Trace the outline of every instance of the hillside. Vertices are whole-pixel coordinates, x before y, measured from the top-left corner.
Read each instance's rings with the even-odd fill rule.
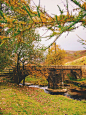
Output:
[[[63,65],[69,65],[67,64],[72,65],[85,65],[86,63],[86,50],[73,51],[67,50],[66,52],[66,56],[64,60],[64,62],[65,64]]]
[[[64,65],[86,65],[86,56],[84,56],[82,57],[77,59],[70,62],[65,63]]]

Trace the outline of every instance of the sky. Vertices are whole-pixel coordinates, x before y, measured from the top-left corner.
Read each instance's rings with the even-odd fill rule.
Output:
[[[56,44],[60,45],[61,49],[68,50],[76,50],[74,51],[80,50],[84,50],[86,49],[82,47],[86,47],[85,45],[83,46],[79,41],[78,43],[79,37],[85,40],[86,40],[86,29],[83,27],[81,26],[75,30],[72,30],[74,31],[68,33],[68,32],[63,33],[58,39],[57,38]],[[46,12],[53,17],[55,15],[59,15],[60,13],[58,8],[57,6],[58,4],[65,13],[66,11],[66,0],[40,0],[40,5],[43,9],[45,7]],[[38,31],[36,32],[40,33],[41,37],[43,34],[45,35],[44,36],[50,35],[51,32],[49,31],[45,34],[44,34],[46,31],[46,28],[41,28],[36,30]],[[46,41],[45,38],[43,38],[41,44],[44,44],[44,46],[49,46],[52,41],[53,43],[53,41],[55,37],[51,39]],[[74,3],[69,0],[68,0],[70,14],[71,12],[72,11],[77,7]],[[37,6],[39,4],[39,0],[31,0],[31,5],[34,5],[34,2]],[[74,13],[75,16],[77,13],[77,11],[72,13]],[[77,25],[81,25],[79,24],[81,23],[77,24]]]

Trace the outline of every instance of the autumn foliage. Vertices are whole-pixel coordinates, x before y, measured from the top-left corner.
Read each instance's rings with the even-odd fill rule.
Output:
[[[49,48],[47,57],[46,58],[45,62],[46,64],[55,65],[62,65],[64,62],[65,54],[66,56],[65,50],[60,49],[60,46],[56,45],[55,47],[55,43],[50,47],[52,48]]]
[[[86,14],[83,13],[85,12],[80,13],[76,16],[75,16],[71,14],[73,13],[69,14],[68,9],[68,0],[67,3],[67,13],[66,15],[62,14],[65,13],[61,11],[60,6],[59,9],[61,13],[61,15],[57,16],[59,15],[54,15],[54,17],[52,17],[43,9],[38,6],[35,6],[35,10],[34,11],[34,7],[30,6],[29,2],[24,0],[4,0],[3,3],[4,5],[5,3],[6,7],[9,7],[11,12],[9,15],[5,13],[2,11],[0,11],[2,18],[1,23],[4,23],[5,27],[8,27],[8,31],[10,34],[12,30],[13,31],[12,35],[9,37],[10,36],[5,36],[5,40],[4,38],[2,38],[3,40],[1,44],[0,45],[2,45],[5,41],[6,43],[6,39],[13,39],[15,36],[19,44],[21,41],[21,43],[25,43],[22,38],[23,34],[33,28],[43,27],[43,26],[47,27],[47,29],[52,31],[52,35],[51,33],[50,38],[53,38],[51,37],[56,36],[56,39],[52,42],[55,42],[63,32],[68,31],[70,31],[76,28],[77,27],[74,27],[75,24],[79,22],[82,22],[83,25],[86,25],[86,19],[84,18],[86,15]],[[84,10],[86,10],[86,2],[85,2],[81,5],[80,3],[75,0],[70,0],[72,1],[77,5]],[[70,25],[66,26],[67,23],[70,23]],[[50,45],[52,45],[51,43]]]
[[[47,69],[47,67],[44,66],[36,66],[36,65],[28,64],[27,66],[25,66],[25,69],[23,70],[23,68],[22,67],[20,67],[20,70],[17,72],[17,68],[16,67],[14,67],[14,71],[13,74],[14,74],[14,77],[13,77],[14,82],[19,83],[22,81],[22,79],[24,79],[24,77],[25,77],[29,75],[29,77],[38,78],[40,79],[42,78],[42,80],[46,80],[48,78],[48,75],[49,75],[49,70]],[[39,82],[38,84],[40,84]],[[20,77],[17,77],[20,76]],[[39,81],[40,82],[40,81]]]
[[[31,48],[32,45],[28,44],[27,41],[25,41],[28,39],[29,40],[31,41],[31,43],[37,40],[38,41],[40,41],[35,38],[32,38],[30,39],[30,36],[28,32],[31,32],[31,30],[42,27],[46,27],[47,29],[52,31],[52,34],[48,36],[50,40],[54,35],[56,37],[53,42],[54,43],[64,32],[69,31],[70,31],[77,28],[77,27],[73,26],[79,22],[81,22],[83,26],[86,26],[86,12],[85,14],[86,8],[86,2],[83,2],[82,6],[79,1],[78,3],[76,0],[70,0],[74,3],[79,6],[80,10],[77,15],[75,15],[69,14],[68,9],[68,1],[66,0],[67,2],[67,10],[66,14],[63,14],[63,13],[59,6],[60,15],[55,15],[52,17],[45,11],[46,10],[39,7],[41,6],[35,6],[35,11],[34,9],[29,3],[27,0],[2,0],[0,8],[3,3],[4,4],[4,8],[1,8],[0,9],[0,18],[1,16],[0,25],[0,47],[2,47],[6,44],[4,43],[12,42],[12,46],[13,44],[15,47],[16,52],[18,48],[20,48],[21,44],[22,44]],[[45,64],[62,65],[64,60],[65,54],[64,50],[62,50],[58,47],[60,46],[56,46],[56,51],[54,46],[54,44],[50,49],[49,51],[45,62],[47,63]],[[4,35],[2,31],[2,30],[1,26],[2,24],[4,29],[8,28],[6,32],[7,34]],[[39,76],[39,72],[36,71],[35,73]],[[24,40],[26,38],[26,34],[28,33],[28,35],[26,40]],[[52,44],[52,43],[48,46],[50,47]],[[31,54],[29,52],[29,54],[31,58]],[[18,64],[19,62],[21,60],[18,60]],[[3,60],[1,59],[0,59],[1,62]],[[37,56],[35,57],[38,57],[38,53]],[[9,45],[7,48],[8,49]],[[8,12],[7,10],[8,8]],[[33,71],[35,71],[34,69]]]

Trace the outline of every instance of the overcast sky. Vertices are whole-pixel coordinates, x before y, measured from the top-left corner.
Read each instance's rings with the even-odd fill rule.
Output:
[[[86,30],[85,28],[80,26],[78,29],[74,30],[68,34],[68,32],[62,34],[56,42],[56,44],[60,45],[62,49],[67,50],[84,50],[86,49],[82,47],[85,47],[80,43],[78,42],[79,38],[78,39],[77,35],[83,39],[85,39],[86,41]],[[40,0],[40,5],[43,9],[45,6],[45,9],[49,15],[54,16],[56,14],[58,15],[60,13],[58,8],[57,6],[58,4],[61,8],[62,9],[63,9],[65,13],[66,11],[66,3],[65,1],[67,0]],[[74,3],[69,0],[68,0],[69,2],[68,1],[69,5],[69,10],[72,11],[77,7]],[[45,45],[46,46],[47,46],[55,39],[53,38],[47,41],[44,40],[46,39],[43,39],[41,43]],[[46,28],[42,28],[39,30],[37,31],[39,32],[41,36],[46,32]],[[32,0],[31,4],[34,5],[35,2],[36,6],[37,5],[39,4],[39,0],[33,0]],[[44,35],[49,35],[50,33],[50,31],[49,31]],[[76,12],[73,12],[77,14],[77,10]],[[34,1],[34,3],[33,2]]]

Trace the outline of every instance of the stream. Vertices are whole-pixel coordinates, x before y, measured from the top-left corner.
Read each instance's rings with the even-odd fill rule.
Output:
[[[66,86],[67,90],[67,92],[65,93],[56,93],[58,92],[53,93],[52,91],[52,93],[46,90],[48,87],[49,86],[44,86],[44,87],[37,85],[33,85],[29,83],[25,83],[26,86],[31,87],[43,89],[45,93],[47,93],[53,95],[62,95],[75,100],[80,100],[80,101],[84,99],[85,101],[86,99],[86,90],[84,91],[79,91],[75,89],[70,89],[70,86]],[[20,83],[19,85],[24,85]]]

